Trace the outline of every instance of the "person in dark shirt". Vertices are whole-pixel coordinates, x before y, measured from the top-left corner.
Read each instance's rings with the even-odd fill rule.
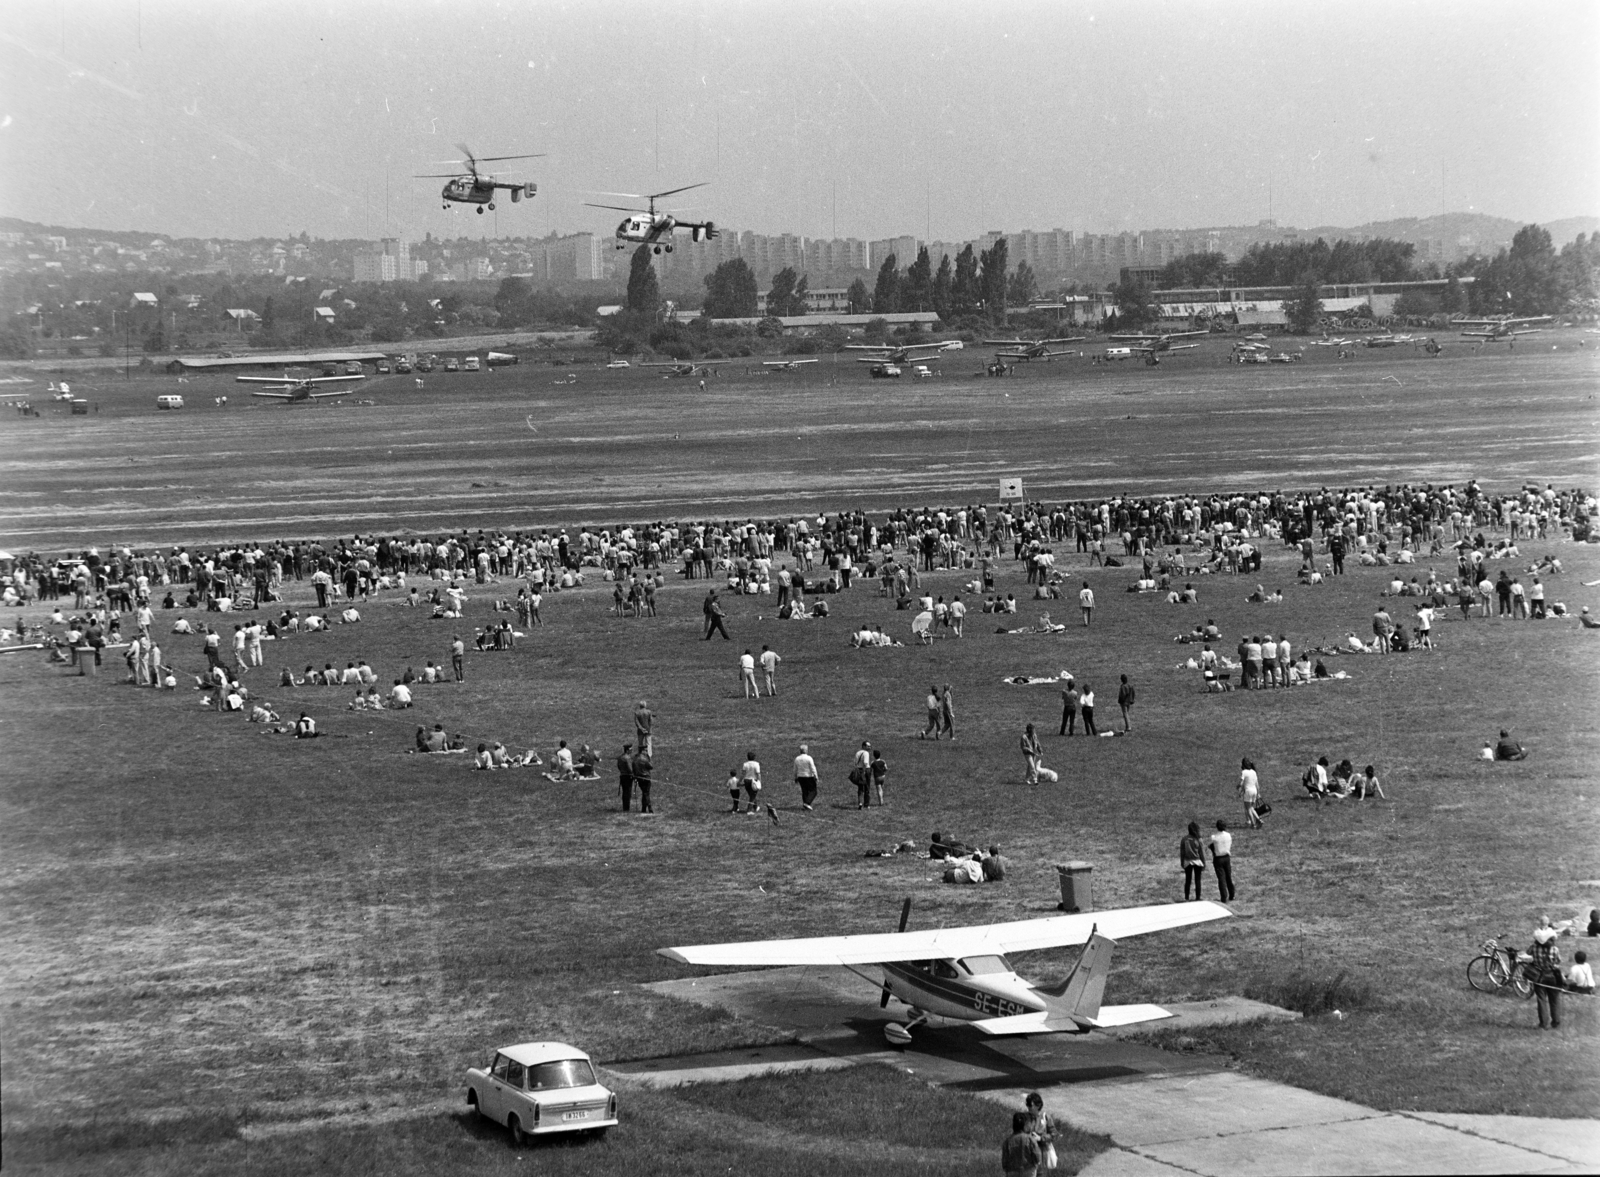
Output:
[[[1510,739],[1508,731],[1503,728],[1499,734],[1499,742],[1495,745],[1494,758],[1499,761],[1511,761],[1522,760],[1527,757],[1527,752],[1520,743]]]
[[[1005,1177],[1037,1177],[1039,1166],[1042,1158],[1037,1140],[1029,1129],[1030,1117],[1024,1112],[1014,1112],[1012,1119],[1012,1134],[1003,1142],[1001,1160]]]
[[[653,763],[647,749],[641,747],[632,759],[632,769],[633,781],[639,792],[641,814],[654,814],[651,795]]]
[[[632,744],[625,744],[615,762],[619,777],[619,783],[622,812],[631,812],[634,788]]]
[[[988,855],[983,859],[982,864],[985,882],[996,882],[1005,880],[1010,865],[1008,860],[1001,856],[999,845],[991,845]]]

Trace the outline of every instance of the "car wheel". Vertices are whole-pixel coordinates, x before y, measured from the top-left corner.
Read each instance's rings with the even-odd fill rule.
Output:
[[[507,1124],[513,1145],[520,1148],[526,1145],[528,1138],[522,1127],[520,1119],[513,1113],[508,1117]]]
[[[590,1134],[591,1138],[596,1141],[604,1140],[609,1129],[604,1127],[592,1130]]]
[[[481,1104],[474,1089],[469,1089],[467,1101],[470,1109],[477,1118],[485,1118],[485,1114],[482,1110]]]

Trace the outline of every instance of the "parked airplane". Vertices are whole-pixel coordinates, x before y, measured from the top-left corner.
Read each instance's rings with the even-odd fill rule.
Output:
[[[353,375],[299,378],[286,375],[282,378],[242,376],[236,378],[237,382],[272,385],[280,391],[255,391],[251,394],[256,397],[278,399],[293,402],[348,395],[347,390],[315,391],[318,385],[364,380],[364,376]]]
[[[1525,324],[1551,322],[1553,316],[1539,316],[1535,317],[1482,319],[1455,319],[1452,325],[1478,328],[1461,332],[1463,337],[1475,338],[1483,342],[1507,342],[1513,345],[1516,336],[1537,333],[1538,328],[1517,329]]]
[[[939,359],[945,350],[954,350],[947,347],[948,343],[957,341],[946,341],[919,344],[897,345],[847,345],[843,350],[869,352],[873,355],[856,357],[856,362],[877,365],[887,364],[896,365],[923,363]]]
[[[1397,334],[1389,333],[1384,335],[1372,336],[1365,339],[1365,346],[1369,348],[1385,348],[1415,342],[1415,337],[1410,334]]]
[[[861,967],[881,968],[881,1008],[893,997],[909,1007],[913,1015],[905,1025],[891,1022],[885,1028],[886,1038],[900,1045],[911,1041],[911,1031],[934,1016],[973,1023],[987,1035],[1075,1032],[1169,1018],[1169,1012],[1155,1005],[1102,1006],[1101,1001],[1116,940],[1230,917],[1230,909],[1210,901],[1154,905],[995,924],[906,932],[912,901],[905,900],[898,932],[661,948],[659,955],[686,964],[731,967],[752,967],[837,965],[875,982]],[[1023,979],[1014,970],[1006,954],[1079,944],[1085,946],[1073,969],[1055,986],[1041,986]]]
[[[625,193],[609,193],[635,200],[647,200],[647,207],[644,211],[632,206],[615,206],[591,203],[587,206],[626,212],[632,214],[619,224],[616,231],[616,249],[624,249],[630,241],[650,245],[654,253],[673,252],[673,238],[677,228],[689,229],[694,242],[720,237],[712,221],[692,222],[679,220],[670,213],[656,210],[655,200],[703,186],[704,182],[654,194],[640,195]]]
[[[640,363],[639,367],[669,369],[665,374],[669,377],[689,377],[713,375],[716,366],[730,362],[726,360],[704,360],[702,361]]]
[[[1197,348],[1199,344],[1173,344],[1174,340],[1207,336],[1209,331],[1199,330],[1161,334],[1121,333],[1109,335],[1111,340],[1145,346],[1135,349],[1162,352]]]
[[[996,359],[1016,361],[1049,360],[1057,356],[1078,354],[1070,351],[1051,351],[1052,345],[1066,344],[1083,341],[1085,336],[1068,337],[1036,340],[1010,339],[991,339],[983,341],[987,345],[1013,348],[1013,350],[996,352]]]
[[[457,144],[464,156],[462,163],[467,169],[466,173],[421,174],[418,178],[447,178],[448,182],[441,191],[444,209],[449,210],[452,203],[478,204],[477,213],[481,216],[486,206],[490,211],[495,209],[494,197],[497,189],[509,190],[513,203],[536,196],[537,188],[535,183],[515,184],[496,179],[497,173],[481,174],[476,166],[480,162],[498,162],[542,157],[538,155],[518,155],[502,157],[487,157],[479,161],[465,144]]]
[[[764,361],[763,366],[772,369],[782,371],[796,371],[803,365],[817,363],[817,358],[795,359],[771,361]]]
[[[1344,337],[1337,337],[1335,338],[1326,338],[1310,341],[1311,346],[1324,346],[1341,347],[1354,346],[1354,341]]]

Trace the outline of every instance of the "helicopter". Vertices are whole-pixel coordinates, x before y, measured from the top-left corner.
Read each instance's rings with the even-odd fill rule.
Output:
[[[644,211],[632,206],[617,206],[589,203],[590,207],[612,209],[632,214],[619,224],[616,231],[616,249],[625,249],[630,241],[650,245],[655,254],[673,252],[673,232],[680,227],[690,230],[692,239],[697,242],[718,237],[719,233],[711,221],[697,223],[677,220],[671,213],[656,211],[655,200],[706,185],[699,183],[668,191],[647,195],[623,193],[606,193],[635,200],[647,200],[647,207]]]
[[[541,155],[518,155],[502,157],[486,157],[480,162],[465,144],[457,144],[465,158],[461,162],[467,167],[467,173],[420,174],[417,178],[446,178],[449,182],[442,188],[443,209],[448,211],[453,203],[476,204],[479,216],[485,211],[485,206],[491,211],[497,208],[494,199],[497,188],[509,190],[513,203],[536,196],[537,188],[535,183],[511,184],[496,180],[495,173],[481,174],[477,165],[481,162],[500,162],[541,157]]]

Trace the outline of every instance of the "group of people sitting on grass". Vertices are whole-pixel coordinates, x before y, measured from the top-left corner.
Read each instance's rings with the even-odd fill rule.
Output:
[[[986,850],[980,846],[970,846],[955,837],[934,830],[928,854],[929,858],[943,863],[945,868],[942,877],[944,883],[965,885],[1004,881],[1011,863],[1002,856],[999,845],[991,845]]]
[[[1349,758],[1342,759],[1337,766],[1330,768],[1328,756],[1322,756],[1305,770],[1302,776],[1302,786],[1320,805],[1351,798],[1358,800],[1376,798],[1388,800],[1372,765],[1368,765],[1358,774]]]

